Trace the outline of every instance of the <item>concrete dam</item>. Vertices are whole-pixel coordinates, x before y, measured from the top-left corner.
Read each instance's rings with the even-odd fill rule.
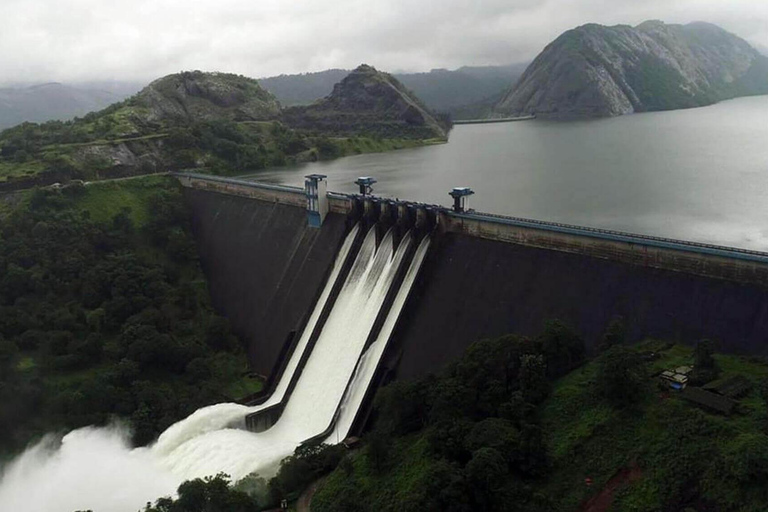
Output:
[[[215,307],[230,319],[234,332],[247,342],[251,367],[267,379],[265,391],[251,398],[247,427],[291,452],[299,443],[318,439],[336,442],[362,429],[367,404],[382,379],[415,377],[436,371],[459,356],[475,340],[509,334],[538,335],[546,320],[557,318],[574,327],[592,345],[615,316],[624,318],[630,343],[649,337],[690,344],[706,337],[717,341],[721,351],[755,354],[768,354],[768,253],[464,211],[461,204],[462,189],[455,189],[455,209],[370,196],[367,182],[360,180],[361,195],[327,193],[322,175],[309,175],[305,189],[193,174],[179,174],[193,217],[193,228]]]

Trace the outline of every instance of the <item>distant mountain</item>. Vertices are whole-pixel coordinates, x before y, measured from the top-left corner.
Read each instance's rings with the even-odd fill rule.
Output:
[[[455,70],[435,69],[429,72],[419,73],[396,73],[391,75],[417,96],[433,111],[454,114],[465,110],[474,114],[477,110],[467,110],[466,107],[498,96],[508,88],[509,84],[521,76],[526,66],[524,63],[506,66],[464,67]],[[326,71],[293,75],[284,75],[259,79],[260,84],[275,95],[284,106],[306,105],[328,96],[332,91],[334,86],[348,74],[349,70],[332,69]]]
[[[290,75],[283,74],[278,76],[263,78],[259,78],[260,85],[276,96],[282,106],[287,107],[298,105],[307,105],[330,94],[334,86],[349,74],[351,70],[339,69],[330,69],[325,71]]]
[[[482,102],[489,98],[498,96],[509,87],[509,84],[517,80],[527,67],[527,63],[504,66],[462,67],[455,70],[437,69],[424,73],[394,74],[396,78],[419,97],[434,111],[450,113],[455,117],[460,118],[456,114],[468,106]]]
[[[70,86],[59,83],[48,83],[38,85],[19,87],[8,87],[0,88],[0,130],[26,121],[31,122],[44,122],[50,120],[65,120],[84,115],[89,112],[100,109],[123,99],[137,90],[138,88],[131,90],[130,86],[110,89],[99,85]]]
[[[448,126],[437,119],[424,104],[391,75],[378,71],[369,65],[361,65],[334,86],[333,91],[325,98],[307,106],[297,106],[288,108],[283,111],[282,118],[291,128],[309,130],[340,136],[366,135],[384,138],[434,139],[446,139]]]
[[[658,21],[647,21],[635,27],[624,25],[608,27],[595,24],[585,25],[566,32],[545,48],[495,107],[494,116],[535,114],[539,116],[556,118],[612,116],[636,112],[685,108],[705,105],[736,96],[768,93],[768,60],[742,39],[714,25],[700,22],[683,25],[668,25]]]

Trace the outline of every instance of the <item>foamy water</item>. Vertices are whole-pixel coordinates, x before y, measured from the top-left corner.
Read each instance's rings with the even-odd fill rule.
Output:
[[[235,481],[255,472],[267,478],[274,475],[282,459],[291,454],[301,442],[323,431],[329,426],[338,405],[344,400],[345,406],[334,434],[339,440],[345,437],[389,335],[399,314],[415,275],[414,266],[419,266],[426,250],[425,242],[420,246],[378,338],[361,360],[361,354],[379,311],[407,251],[410,236],[395,251],[392,233],[387,233],[377,250],[374,231],[369,230],[282,416],[271,429],[257,434],[243,430],[245,416],[281,400],[308,341],[308,334],[304,333],[274,394],[265,404],[255,407],[226,403],[203,408],[168,428],[151,447],[132,449],[129,445],[129,433],[119,426],[78,429],[61,438],[47,437],[4,467],[0,476],[0,511],[33,512],[92,510],[96,512],[134,512],[159,497],[173,494],[183,480],[225,472]],[[308,332],[314,328],[358,231],[356,226],[348,236],[338,254],[330,278],[307,324]],[[345,385],[354,371],[355,379],[345,399]]]
[[[29,449],[5,468],[0,485],[0,510],[11,512],[40,512],[57,511],[68,512],[90,509],[100,512],[123,512],[140,510],[148,501],[153,501],[158,497],[173,493],[182,479],[163,468],[150,449],[130,449],[128,445],[128,432],[118,427],[79,429],[68,434],[60,440],[49,437]]]

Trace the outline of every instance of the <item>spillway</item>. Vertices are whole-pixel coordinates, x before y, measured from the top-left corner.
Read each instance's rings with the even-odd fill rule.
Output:
[[[339,408],[338,417],[332,426],[332,430],[323,441],[334,445],[347,437],[365,397],[366,393],[369,389],[379,363],[407,300],[430,245],[430,238],[426,235],[420,243],[415,253],[396,295],[384,322],[375,340],[365,351],[358,364],[348,390]],[[411,237],[408,233],[401,243],[398,252],[407,250],[411,242]]]
[[[319,321],[321,315],[328,302],[334,287],[360,229],[360,225],[356,224],[346,237],[340,250],[335,260],[330,274],[326,284],[312,312],[283,374],[277,384],[275,390],[262,407],[267,407],[276,404],[284,398],[290,382],[299,366],[299,362]]]
[[[334,302],[330,304],[331,294],[360,228],[355,227],[347,237],[339,253],[329,278],[273,395],[260,406],[250,407],[229,404],[211,414],[217,421],[205,418],[206,408],[168,429],[160,438],[154,450],[162,455],[165,466],[173,472],[188,478],[210,473],[212,466],[238,479],[256,470],[263,475],[272,475],[283,458],[290,455],[303,441],[331,430],[325,441],[334,442],[345,437],[357,412],[428,248],[428,237],[423,240],[415,253],[396,293],[391,307],[373,343],[365,350],[377,319],[400,270],[407,258],[413,237],[407,233],[396,249],[393,231],[387,231],[377,248],[375,227],[368,230]],[[278,406],[284,400],[282,412],[276,422],[269,429],[256,433],[241,430],[244,416]],[[310,341],[324,309],[330,305],[330,310],[313,345]],[[300,364],[302,357],[307,359],[302,369]]]

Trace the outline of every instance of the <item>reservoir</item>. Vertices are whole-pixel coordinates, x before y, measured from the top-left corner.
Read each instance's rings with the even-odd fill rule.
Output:
[[[452,187],[469,186],[477,193],[469,201],[470,208],[492,213],[768,251],[768,95],[731,100],[704,108],[638,114],[598,120],[570,121],[529,120],[521,122],[454,126],[447,144],[382,153],[358,155],[330,161],[262,171],[247,176],[260,181],[302,186],[304,174],[317,173],[329,175],[329,190],[356,193],[355,177],[374,176],[378,181],[373,190],[376,195],[446,205],[452,204],[448,192]]]

